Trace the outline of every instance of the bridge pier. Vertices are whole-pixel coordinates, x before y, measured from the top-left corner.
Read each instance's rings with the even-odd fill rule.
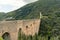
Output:
[[[10,36],[11,36],[11,40],[18,40],[18,32],[14,32],[16,33],[11,33]]]

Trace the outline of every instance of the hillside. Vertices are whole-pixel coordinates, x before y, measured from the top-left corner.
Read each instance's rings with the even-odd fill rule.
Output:
[[[42,13],[43,17],[41,23],[40,27],[41,25],[40,29],[39,34],[48,35],[55,35],[55,36],[60,34],[59,30],[60,32],[60,0],[39,0],[39,1],[25,5],[25,6],[14,11],[7,13],[7,17],[12,17],[16,19],[14,20],[25,19],[39,19],[40,15],[40,11]],[[53,30],[54,30],[54,31],[53,32]]]
[[[7,15],[3,12],[0,12],[0,21],[4,20],[6,16]]]
[[[9,12],[8,16],[11,16],[16,19],[28,19],[39,18],[40,15],[39,15],[41,11],[43,16],[45,16],[43,15],[48,16],[50,14],[54,14],[60,11],[60,1],[58,0],[54,1],[56,0],[50,0],[46,1],[48,0],[43,1],[45,0],[41,0],[30,4],[28,4],[23,7],[11,12]]]
[[[6,14],[6,18],[11,17],[15,19],[15,20],[24,19],[39,19],[40,15],[40,11],[42,14],[43,18],[41,19],[42,21],[41,22],[39,34],[42,33],[40,34],[48,35],[52,35],[50,34],[57,36],[55,35],[59,35],[60,34],[59,30],[60,32],[60,0],[39,0],[39,1],[32,3],[26,5],[14,11],[10,12]]]

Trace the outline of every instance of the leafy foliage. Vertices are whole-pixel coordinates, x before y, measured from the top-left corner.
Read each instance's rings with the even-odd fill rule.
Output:
[[[0,40],[3,40],[2,36],[1,38],[0,36]]]
[[[42,17],[41,22],[39,34],[44,36],[48,35],[49,36],[56,36],[60,35],[60,0],[41,0],[37,1],[33,3],[28,4],[14,11],[10,12],[6,14],[6,18],[11,17],[15,18],[15,20],[26,19],[39,19],[40,17],[40,11],[42,13],[43,19]],[[0,17],[0,19],[1,19],[1,18]]]
[[[0,21],[4,20],[6,16],[7,15],[3,12],[0,12]]]

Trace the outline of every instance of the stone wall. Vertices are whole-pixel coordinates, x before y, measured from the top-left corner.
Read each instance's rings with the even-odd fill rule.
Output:
[[[26,35],[35,35],[37,32],[38,34],[40,22],[40,19],[29,19],[31,20],[27,19],[29,20],[21,20],[9,21],[0,21],[0,36],[1,36],[6,32],[8,32],[10,34],[11,38],[11,40],[17,40],[18,36],[19,29],[21,29],[22,32]]]

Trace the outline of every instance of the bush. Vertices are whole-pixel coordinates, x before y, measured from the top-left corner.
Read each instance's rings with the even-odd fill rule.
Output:
[[[2,36],[1,38],[0,36],[0,40],[3,40]]]

